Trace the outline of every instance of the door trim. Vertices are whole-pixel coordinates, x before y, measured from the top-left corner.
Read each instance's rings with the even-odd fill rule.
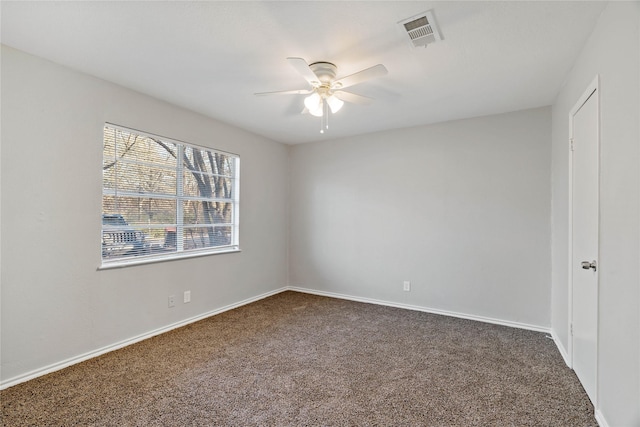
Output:
[[[568,258],[567,262],[568,268],[568,309],[567,330],[568,344],[567,348],[569,367],[573,370],[573,336],[572,331],[573,309],[573,268],[572,264],[573,254],[573,157],[571,145],[574,134],[573,128],[574,124],[574,117],[591,96],[595,96],[598,114],[597,126],[597,167],[598,183],[596,191],[596,198],[598,206],[597,218],[598,230],[598,248],[597,259],[600,264],[600,231],[601,227],[600,220],[601,217],[600,198],[601,177],[600,172],[600,154],[601,132],[600,121],[601,111],[599,81],[598,73],[593,80],[588,86],[569,113],[569,142],[568,147],[569,155],[568,180],[569,184],[568,201]],[[600,297],[599,274],[597,280],[596,334],[595,400],[593,403],[595,409],[598,410],[598,397],[599,371],[598,367],[599,353],[599,301]]]

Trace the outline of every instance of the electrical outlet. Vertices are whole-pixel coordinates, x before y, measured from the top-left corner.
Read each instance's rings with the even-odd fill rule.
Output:
[[[183,303],[189,303],[191,300],[191,295],[190,291],[184,291],[183,298]]]
[[[403,284],[403,290],[408,292],[409,291],[411,290],[411,286],[410,281],[404,281]]]
[[[175,306],[175,295],[170,295],[168,298],[168,307],[170,308]]]

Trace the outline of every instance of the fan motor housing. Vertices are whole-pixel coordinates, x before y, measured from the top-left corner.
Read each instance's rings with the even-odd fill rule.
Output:
[[[331,81],[335,79],[337,70],[337,68],[335,64],[328,62],[321,61],[310,64],[309,63],[309,67],[323,84],[331,83]]]

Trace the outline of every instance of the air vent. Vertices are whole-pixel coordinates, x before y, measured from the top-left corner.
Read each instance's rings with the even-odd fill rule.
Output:
[[[399,22],[398,23],[406,34],[407,34],[412,47],[425,47],[429,44],[443,39],[436,22],[432,9],[427,11],[416,15]]]

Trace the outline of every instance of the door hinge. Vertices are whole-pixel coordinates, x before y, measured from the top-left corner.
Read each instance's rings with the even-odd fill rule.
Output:
[[[570,151],[574,151],[574,142],[573,138],[570,138],[570,142],[569,140],[570,146]]]
[[[570,335],[573,336],[573,325],[571,322],[570,327]]]

